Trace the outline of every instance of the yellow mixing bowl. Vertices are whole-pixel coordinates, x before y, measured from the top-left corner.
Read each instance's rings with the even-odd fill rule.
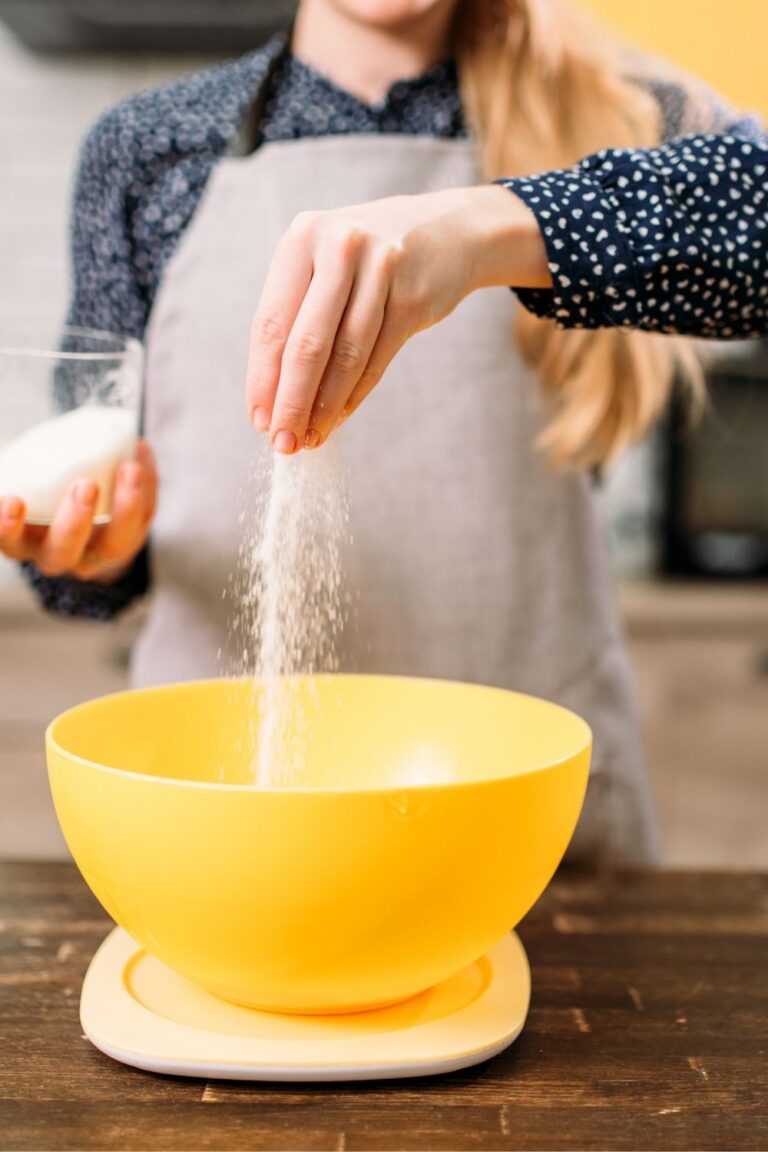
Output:
[[[496,689],[429,680],[365,676],[330,676],[295,680],[292,686],[304,729],[300,787],[267,789],[249,784],[256,703],[253,682],[218,680],[121,693],[76,707],[53,721],[46,736],[49,777],[58,818],[74,859],[91,889],[109,914],[153,955],[214,994],[238,1003],[280,1012],[331,1013],[365,1009],[409,998],[460,970],[492,947],[530,908],[554,873],[575,828],[587,782],[592,734],[576,715],[544,701]]]

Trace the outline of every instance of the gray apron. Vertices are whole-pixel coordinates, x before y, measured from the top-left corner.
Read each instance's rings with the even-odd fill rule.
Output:
[[[534,446],[544,418],[536,382],[515,348],[511,330],[516,300],[508,289],[474,292],[445,321],[408,341],[373,394],[336,436],[348,477],[353,544],[345,557],[345,581],[357,603],[355,627],[346,632],[341,670],[431,676],[496,685],[546,697],[574,709],[591,724],[596,739],[588,801],[570,855],[613,863],[646,862],[655,854],[655,834],[630,679],[589,483],[583,475],[553,475]],[[216,675],[228,640],[228,605],[221,595],[235,565],[242,527],[238,520],[244,482],[252,474],[254,455],[270,449],[247,423],[243,395],[249,328],[275,245],[297,212],[481,183],[472,141],[401,136],[347,136],[267,144],[248,157],[221,160],[162,282],[149,324],[146,431],[160,462],[160,503],[152,535],[154,595],[148,622],[133,655],[133,682],[142,685]]]

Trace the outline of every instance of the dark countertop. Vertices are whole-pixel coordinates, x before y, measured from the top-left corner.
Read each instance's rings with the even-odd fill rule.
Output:
[[[559,876],[520,928],[533,969],[533,1002],[526,1029],[511,1049],[484,1065],[442,1078],[356,1085],[282,1086],[179,1079],[138,1072],[102,1056],[82,1036],[77,1016],[80,984],[89,959],[111,925],[70,864],[0,863],[0,1148],[17,1150],[324,1149],[352,1152],[356,1149],[766,1149],[768,1143],[768,878],[752,874],[655,873]]]

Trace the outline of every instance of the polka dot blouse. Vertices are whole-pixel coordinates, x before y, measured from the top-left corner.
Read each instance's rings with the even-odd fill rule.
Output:
[[[715,337],[757,337],[768,330],[767,187],[768,143],[757,120],[738,117],[709,93],[705,117],[693,113],[681,85],[660,79],[645,79],[661,107],[665,143],[654,149],[603,151],[568,170],[501,181],[528,204],[539,221],[548,251],[553,289],[518,292],[524,306],[564,327],[616,326]],[[73,296],[68,322],[142,337],[163,271],[193,215],[214,166],[223,155],[271,141],[349,133],[407,133],[454,139],[466,135],[455,64],[443,63],[416,79],[395,83],[379,103],[365,104],[286,52],[284,37],[243,58],[137,95],[108,111],[91,130],[83,145],[75,187],[72,217]],[[149,588],[150,568],[146,549],[123,578],[110,586],[64,578],[45,578],[29,565],[26,571],[44,606],[60,613],[108,619]]]
[[[537,216],[545,239],[554,290],[519,292],[524,305],[568,328],[620,327],[725,339],[759,336],[768,332],[768,147],[748,121],[737,131],[684,138],[654,149],[602,151],[570,170],[501,182],[525,201]]]

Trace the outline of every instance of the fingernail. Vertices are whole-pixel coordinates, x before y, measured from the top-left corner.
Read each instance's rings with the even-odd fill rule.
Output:
[[[137,489],[141,487],[143,482],[143,472],[140,466],[134,462],[128,462],[121,465],[120,478],[121,483],[130,488]]]
[[[305,439],[305,446],[309,449],[314,449],[320,444],[321,438],[320,432],[316,429],[310,428],[306,434]]]
[[[76,501],[83,506],[87,508],[92,508],[96,502],[98,491],[96,483],[91,480],[84,480],[77,483],[74,490],[74,496]]]
[[[252,414],[252,423],[255,430],[262,433],[268,431],[271,420],[271,414],[265,407],[257,407]]]
[[[0,509],[3,519],[12,523],[17,522],[22,513],[22,503],[17,497],[6,497],[0,504]]]
[[[295,452],[297,445],[297,438],[293,432],[286,430],[281,430],[276,434],[273,444],[275,450],[279,453],[289,455]]]

